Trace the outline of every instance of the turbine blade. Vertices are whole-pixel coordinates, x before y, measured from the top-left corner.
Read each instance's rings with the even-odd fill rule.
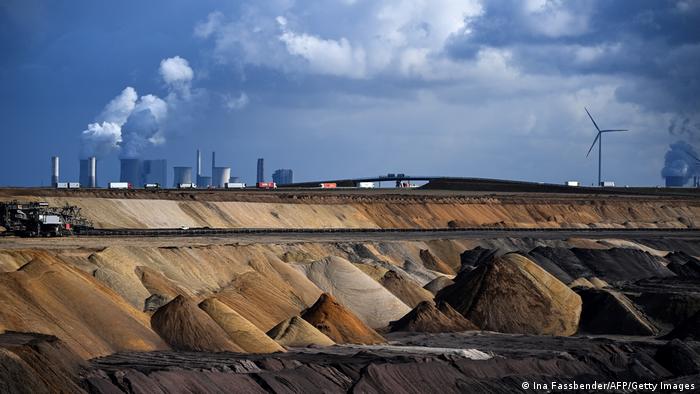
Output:
[[[591,120],[596,128],[599,132],[601,131],[597,124],[588,110],[584,107],[585,110]]]
[[[587,158],[598,140],[600,136],[600,131],[596,136],[596,137],[593,142],[586,156]]]
[[[619,132],[628,131],[630,130],[624,129],[608,129],[606,130],[602,130],[599,132]]]

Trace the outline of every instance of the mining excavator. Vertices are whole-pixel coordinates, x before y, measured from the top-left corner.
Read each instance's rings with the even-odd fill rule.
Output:
[[[9,202],[0,202],[0,225],[3,229],[0,234],[26,237],[53,236],[67,236],[83,229],[92,228],[92,224],[86,219],[81,216],[79,207],[67,205],[60,207],[51,207],[47,202],[25,202],[11,201]]]

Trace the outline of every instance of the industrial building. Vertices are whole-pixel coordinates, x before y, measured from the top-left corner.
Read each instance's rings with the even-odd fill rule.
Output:
[[[257,183],[264,182],[265,182],[264,169],[264,159],[260,157],[257,161],[257,176],[256,181]]]
[[[142,171],[142,163],[140,159],[120,159],[120,182],[126,182],[130,184],[134,187],[137,187],[142,184],[142,177],[141,179]]]
[[[167,161],[163,159],[145,160],[137,159],[120,159],[120,182],[126,182],[137,188],[143,187],[146,183],[157,184],[162,186],[167,185]]]
[[[142,174],[142,184],[157,184],[164,187],[167,183],[167,161],[164,159],[157,159],[153,160],[147,160],[143,161]]]
[[[293,171],[290,169],[279,169],[274,172],[272,176],[273,182],[279,185],[284,185],[293,183]]]
[[[173,167],[174,171],[174,182],[173,187],[177,188],[182,184],[193,184],[193,171],[192,167],[176,166]]]

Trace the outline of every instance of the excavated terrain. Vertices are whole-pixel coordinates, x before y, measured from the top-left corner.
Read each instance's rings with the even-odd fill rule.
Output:
[[[375,190],[364,193],[339,190],[327,192],[281,191],[162,191],[83,190],[71,191],[48,189],[0,189],[0,201],[17,200],[45,201],[57,207],[67,203],[81,208],[84,215],[100,228],[177,228],[182,226],[222,228],[403,228],[488,227],[527,227],[680,228],[697,227],[696,219],[700,217],[700,201],[690,197],[597,195],[521,194],[497,193],[461,193],[417,190],[413,192],[391,193]]]
[[[260,239],[233,235],[197,237],[20,239],[0,236],[0,392],[133,392],[519,392],[523,383],[637,381],[700,386],[700,277],[700,238],[693,232],[651,232],[592,237],[495,235],[433,237],[429,233],[366,235],[346,239],[284,235]],[[100,227],[273,227],[426,228],[462,226],[689,228],[700,218],[697,201],[691,197],[532,195],[435,192],[371,194],[355,193],[254,192],[210,193],[122,192],[0,191],[0,199],[17,198],[78,205]]]

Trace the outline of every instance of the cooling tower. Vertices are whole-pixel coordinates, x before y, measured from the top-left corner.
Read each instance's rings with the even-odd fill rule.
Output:
[[[120,159],[120,182],[127,182],[131,184],[133,188],[143,187],[142,170],[142,163],[140,159]]]
[[[665,179],[666,183],[666,187],[682,187],[685,185],[687,178],[682,176],[666,176]]]
[[[52,166],[51,179],[51,186],[56,187],[59,181],[59,157],[54,155],[51,159]]]
[[[192,167],[179,167],[175,166],[174,169],[174,187],[178,187],[181,184],[192,184]]]
[[[223,188],[228,181],[231,177],[231,167],[213,167],[212,186],[214,187]]]

